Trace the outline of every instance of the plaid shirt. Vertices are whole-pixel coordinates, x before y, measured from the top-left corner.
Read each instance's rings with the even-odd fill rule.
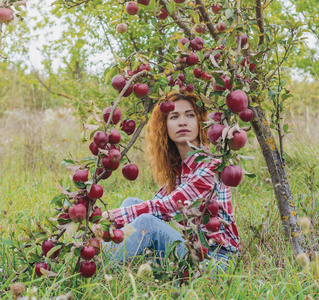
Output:
[[[200,154],[194,154],[183,161],[180,166],[178,172],[175,189],[170,194],[166,196],[166,190],[164,186],[157,192],[153,199],[133,206],[120,208],[112,210],[115,222],[119,225],[131,222],[140,215],[146,213],[151,214],[165,221],[170,221],[173,216],[180,213],[177,202],[180,200],[184,206],[184,201],[194,202],[199,199],[206,199],[209,195],[215,184],[215,171],[214,173],[216,159],[208,163],[202,162],[194,162],[196,157]],[[237,227],[236,227],[231,199],[231,189],[220,182],[218,182],[212,199],[216,200],[219,204],[219,216],[231,225],[227,226],[222,225],[219,232],[208,234],[204,224],[202,228],[210,245],[222,245],[226,250],[234,252],[239,251],[238,234]]]

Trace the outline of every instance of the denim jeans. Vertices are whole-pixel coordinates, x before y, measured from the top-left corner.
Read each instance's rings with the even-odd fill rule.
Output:
[[[180,258],[187,252],[187,250],[184,244],[185,240],[181,234],[164,221],[150,214],[142,214],[129,224],[137,230],[127,238],[123,243],[117,244],[110,242],[104,244],[104,249],[110,257],[110,259],[120,263],[124,261],[132,260],[135,256],[142,254],[145,247],[155,252],[156,256],[160,258],[164,258],[166,246],[176,241],[183,241],[177,247],[177,252]],[[221,253],[215,249],[210,249],[207,254],[213,259],[211,260],[205,260],[201,263],[204,270],[208,266],[206,265],[213,264],[213,269],[220,270],[226,270],[230,259],[232,256],[225,252]],[[143,202],[141,199],[130,197],[123,201],[121,207],[126,207]]]

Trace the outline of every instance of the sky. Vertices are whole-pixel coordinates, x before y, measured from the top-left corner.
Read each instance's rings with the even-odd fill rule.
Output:
[[[32,27],[36,25],[37,22],[47,15],[50,19],[54,20],[54,26],[50,28],[50,32],[44,29],[35,31],[33,32],[34,38],[31,39],[28,52],[30,61],[26,63],[30,68],[34,68],[38,70],[43,70],[42,62],[44,58],[42,55],[40,50],[47,41],[53,41],[60,38],[63,27],[60,19],[51,14],[50,11],[52,8],[51,4],[55,1],[53,0],[42,0],[43,10],[41,13],[35,8],[35,4],[38,3],[38,0],[29,0],[27,4],[27,16],[25,22],[28,22],[28,25]],[[92,66],[90,71],[98,71],[95,69],[100,67],[102,72],[106,65],[110,62],[109,57],[113,57],[108,49],[107,51],[98,55],[95,55],[89,58],[88,66]],[[54,65],[55,72],[62,63],[61,56],[67,55],[67,53],[65,50],[64,52],[56,54],[57,58],[54,58]],[[310,48],[316,48],[316,38],[309,34],[307,37],[308,38],[307,43]],[[296,72],[293,76],[297,79],[301,76]],[[36,34],[38,34],[40,38],[35,38]],[[318,48],[318,42],[317,45]]]

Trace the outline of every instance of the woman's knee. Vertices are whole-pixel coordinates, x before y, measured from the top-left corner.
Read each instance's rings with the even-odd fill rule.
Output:
[[[143,202],[144,201],[140,199],[135,197],[128,197],[130,198],[126,198],[122,203],[120,207],[127,207],[138,204]]]

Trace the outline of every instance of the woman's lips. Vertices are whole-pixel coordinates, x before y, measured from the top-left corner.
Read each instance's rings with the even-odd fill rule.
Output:
[[[185,130],[180,130],[176,133],[178,134],[182,134],[190,132],[189,130],[183,129]]]

